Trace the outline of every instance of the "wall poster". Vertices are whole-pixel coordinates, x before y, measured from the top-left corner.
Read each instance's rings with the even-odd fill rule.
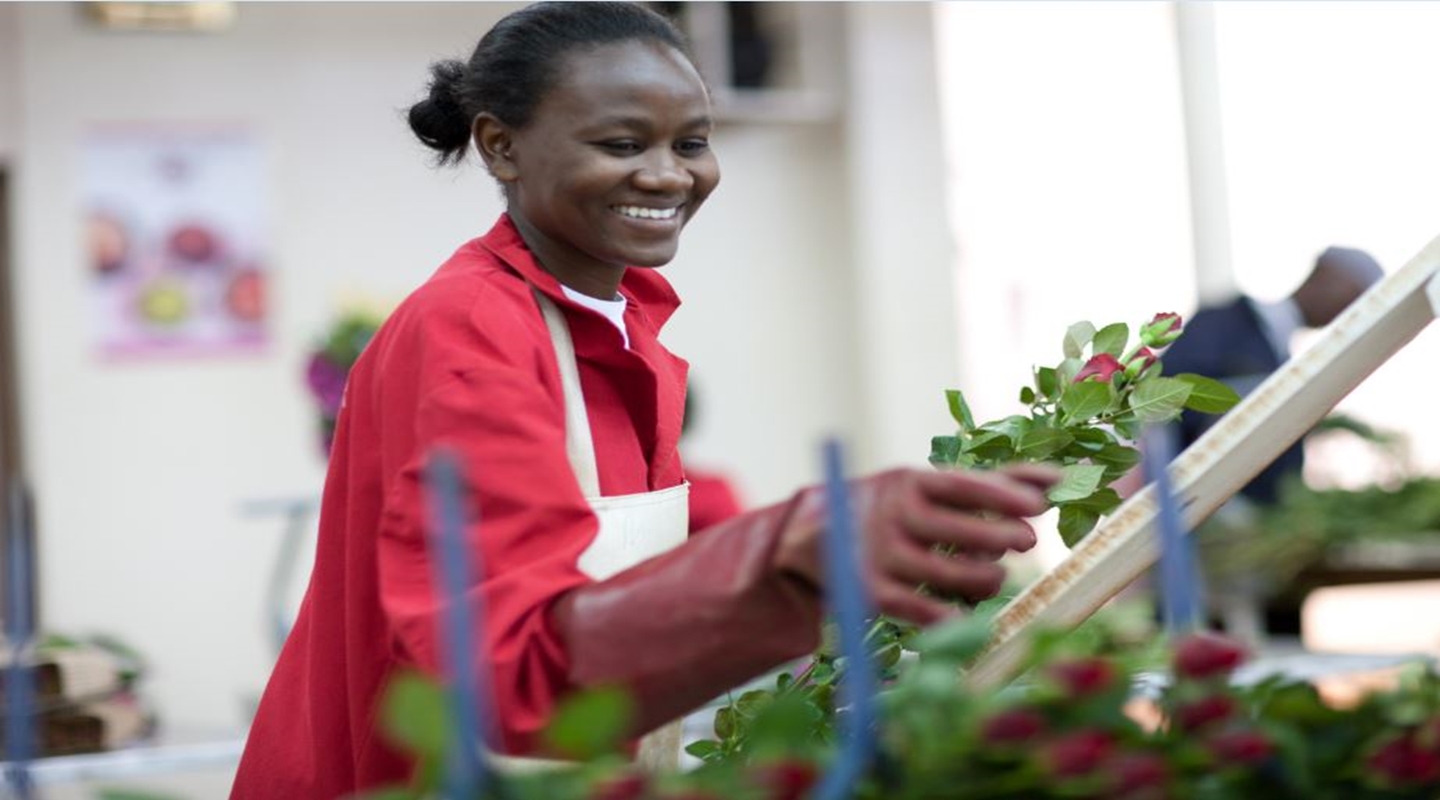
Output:
[[[101,356],[120,358],[206,355],[258,351],[266,344],[266,285],[268,249],[261,150],[242,127],[136,126],[97,127],[85,140],[82,163],[91,310],[95,347]]]

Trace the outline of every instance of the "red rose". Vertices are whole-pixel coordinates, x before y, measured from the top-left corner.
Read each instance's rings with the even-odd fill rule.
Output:
[[[1087,658],[1055,663],[1046,670],[1050,676],[1065,692],[1070,698],[1081,698],[1098,694],[1113,686],[1117,676],[1117,670],[1111,663],[1101,658]]]
[[[1369,768],[1390,783],[1400,785],[1427,784],[1440,780],[1440,754],[1425,750],[1412,736],[1407,734],[1390,741],[1372,755],[1367,761]]]
[[[1044,762],[1048,767],[1051,775],[1062,778],[1086,775],[1096,770],[1109,755],[1113,748],[1113,739],[1109,734],[1101,731],[1079,731],[1061,736],[1050,743],[1044,753]]]
[[[1177,728],[1183,731],[1194,731],[1215,723],[1228,719],[1234,715],[1237,705],[1232,697],[1225,695],[1211,695],[1197,700],[1179,705],[1175,710],[1174,721]]]
[[[1178,314],[1171,312],[1157,313],[1152,321],[1143,326],[1140,333],[1140,338],[1143,344],[1152,347],[1163,347],[1171,343],[1180,336],[1182,329],[1182,318]]]
[[[982,741],[994,745],[1005,745],[1022,744],[1033,739],[1044,731],[1046,726],[1044,717],[1037,712],[1029,709],[1017,708],[999,712],[986,720],[981,729]]]
[[[1157,354],[1149,348],[1142,346],[1131,358],[1126,365],[1126,374],[1132,377],[1136,376],[1143,372],[1156,362],[1158,358]]]
[[[1213,737],[1207,742],[1207,746],[1213,756],[1219,761],[1234,764],[1255,764],[1268,758],[1274,751],[1274,746],[1268,737],[1258,731],[1246,730],[1224,732]]]
[[[1113,789],[1116,797],[1128,797],[1141,794],[1143,790],[1162,787],[1169,781],[1169,769],[1165,759],[1158,754],[1146,752],[1132,752],[1119,754],[1106,769],[1113,778]]]
[[[1123,371],[1124,365],[1120,363],[1116,357],[1107,353],[1101,353],[1088,360],[1074,379],[1075,384],[1093,377],[1102,382],[1109,383],[1115,373]]]
[[[753,774],[755,782],[767,791],[766,797],[772,800],[801,800],[816,782],[818,775],[816,768],[812,764],[801,761],[788,760],[764,765],[757,768]]]
[[[1173,664],[1177,674],[1186,678],[1201,679],[1228,674],[1244,661],[1247,651],[1235,640],[1216,634],[1203,632],[1189,635],[1179,641],[1175,647]]]

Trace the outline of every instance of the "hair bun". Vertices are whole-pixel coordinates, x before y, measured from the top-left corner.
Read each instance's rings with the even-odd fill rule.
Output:
[[[468,146],[470,135],[470,121],[465,114],[458,97],[458,91],[466,71],[466,65],[460,61],[452,59],[433,63],[430,68],[431,78],[428,88],[428,96],[411,107],[408,113],[408,121],[412,130],[420,141],[428,147],[439,152],[439,158],[442,163],[460,160]]]

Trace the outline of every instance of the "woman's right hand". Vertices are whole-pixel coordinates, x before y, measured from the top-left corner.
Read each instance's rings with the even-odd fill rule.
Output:
[[[1043,492],[1060,477],[1057,469],[1039,465],[1017,465],[993,472],[896,469],[852,481],[850,493],[864,556],[861,568],[879,612],[925,626],[955,613],[953,607],[937,597],[957,597],[974,602],[993,596],[1000,590],[1006,572],[996,561],[1007,552],[1029,550],[1036,542],[1036,534],[1025,518],[1038,515],[1048,508]],[[824,497],[821,489],[811,489],[776,547],[774,565],[824,589],[823,549]],[[923,585],[931,596],[918,592]]]

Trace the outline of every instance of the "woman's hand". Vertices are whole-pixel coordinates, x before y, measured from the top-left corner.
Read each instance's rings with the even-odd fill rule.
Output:
[[[923,585],[935,595],[976,601],[993,596],[1000,588],[1006,572],[996,561],[1007,552],[1029,550],[1036,542],[1035,530],[1024,520],[1048,509],[1043,490],[1059,478],[1058,470],[1038,465],[1018,465],[993,472],[896,469],[851,482],[851,496],[864,555],[862,569],[879,612],[919,624],[930,624],[953,613],[951,605],[918,592]],[[814,488],[797,510],[794,520],[777,545],[775,565],[823,588],[822,556],[824,511],[822,491]]]

